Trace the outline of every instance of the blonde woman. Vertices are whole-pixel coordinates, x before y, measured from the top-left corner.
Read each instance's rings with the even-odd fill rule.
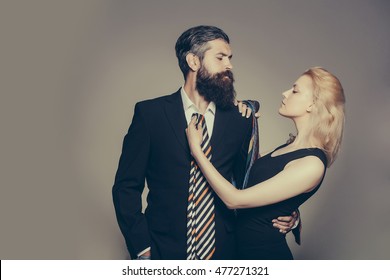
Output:
[[[192,119],[187,130],[187,136],[192,154],[207,180],[215,192],[230,209],[238,209],[238,224],[237,231],[238,253],[240,259],[294,259],[285,238],[272,224],[273,217],[287,215],[291,213],[314,194],[319,188],[325,176],[326,168],[331,166],[337,156],[342,138],[344,122],[344,110],[345,98],[342,86],[337,78],[325,69],[318,67],[308,69],[302,74],[290,89],[283,93],[283,98],[279,111],[280,115],[291,119],[296,126],[297,134],[288,143],[278,147],[270,153],[258,159],[251,168],[247,188],[243,190],[237,189],[219,173],[205,156],[200,146],[202,141],[202,129],[196,125],[196,118]]]

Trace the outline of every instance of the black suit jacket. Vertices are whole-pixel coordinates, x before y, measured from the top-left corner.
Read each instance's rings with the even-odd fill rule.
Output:
[[[124,139],[122,151],[113,189],[113,198],[118,222],[132,259],[138,253],[150,246],[153,259],[186,259],[186,217],[191,156],[185,132],[187,126],[180,91],[174,94],[136,103],[133,119],[127,134]],[[226,110],[216,109],[214,128],[211,139],[212,151],[212,163],[225,178],[229,180],[234,176],[239,185],[242,182],[245,170],[245,164],[251,132],[251,119],[243,118],[236,107]],[[213,259],[234,259],[235,242],[234,238],[235,218],[233,211],[228,209],[219,198],[215,195],[216,249]],[[146,179],[149,190],[147,200],[148,204],[144,215],[141,211],[141,195],[144,189]]]

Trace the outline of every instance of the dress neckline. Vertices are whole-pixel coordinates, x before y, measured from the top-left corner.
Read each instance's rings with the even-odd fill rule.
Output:
[[[311,148],[302,148],[288,152],[281,154],[273,156],[274,153],[278,150],[282,148],[287,145],[285,145],[275,149],[274,151],[270,153],[270,157],[273,158],[274,158],[285,155],[293,153],[299,151],[305,150],[320,149],[315,147]]]

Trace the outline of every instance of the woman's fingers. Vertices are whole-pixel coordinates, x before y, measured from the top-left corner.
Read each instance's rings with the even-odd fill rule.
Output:
[[[250,118],[249,117],[251,116],[252,112],[252,110],[245,104],[241,101],[235,100],[235,106],[237,106],[240,113],[241,113],[242,117]]]

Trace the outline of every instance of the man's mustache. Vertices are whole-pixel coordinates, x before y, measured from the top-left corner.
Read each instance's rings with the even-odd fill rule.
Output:
[[[223,78],[228,77],[233,83],[234,81],[234,76],[232,71],[230,70],[226,70],[226,71],[214,74],[213,77],[214,78],[222,79]]]

